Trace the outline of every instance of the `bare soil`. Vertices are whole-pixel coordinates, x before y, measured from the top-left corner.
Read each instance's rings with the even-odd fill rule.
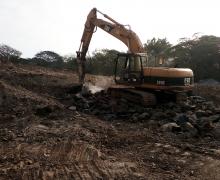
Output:
[[[220,179],[220,126],[217,122],[213,130],[215,134],[208,133],[204,135],[192,137],[187,136],[183,133],[175,133],[161,130],[160,123],[164,119],[154,120],[144,120],[135,122],[127,121],[119,118],[109,121],[99,116],[89,114],[78,109],[70,108],[77,106],[74,98],[76,91],[74,84],[77,82],[77,77],[73,72],[62,70],[53,70],[35,66],[30,66],[7,64],[0,64],[0,179],[117,179],[191,179]],[[112,83],[111,78],[89,76],[90,83],[102,82],[103,88]]]

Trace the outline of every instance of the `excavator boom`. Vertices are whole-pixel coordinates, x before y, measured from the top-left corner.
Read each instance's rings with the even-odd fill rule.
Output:
[[[100,28],[121,41],[128,47],[128,51],[131,53],[144,53],[144,48],[138,36],[130,28],[126,28],[126,26],[119,23],[107,15],[99,11],[95,8],[93,8],[88,15],[87,18],[84,29],[79,49],[77,52],[77,59],[79,66],[79,79],[80,83],[84,83],[85,69],[86,53],[87,53],[89,45],[91,41],[92,36],[96,27]],[[97,18],[97,12],[98,12],[104,16],[104,17],[110,21],[110,22],[100,19]]]

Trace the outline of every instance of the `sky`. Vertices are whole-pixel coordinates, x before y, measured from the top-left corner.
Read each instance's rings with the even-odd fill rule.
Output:
[[[48,50],[56,52],[62,55],[67,55],[74,54],[78,50],[86,19],[88,13],[94,7],[103,12],[122,24],[129,24],[134,32],[138,35],[142,43],[146,43],[148,39],[157,38],[165,38],[173,44],[176,44],[180,38],[186,37],[191,38],[195,32],[201,35],[211,35],[220,36],[220,0],[0,0],[0,43],[6,44],[22,52],[24,57],[33,57],[38,51]],[[127,48],[124,44],[110,35],[100,29],[94,34],[90,43],[88,55],[91,55],[93,51],[105,48],[127,52]],[[97,17],[104,19],[101,15]]]

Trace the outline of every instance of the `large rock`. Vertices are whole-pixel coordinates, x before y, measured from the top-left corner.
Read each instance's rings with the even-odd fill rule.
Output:
[[[75,111],[76,111],[76,106],[71,106],[67,108],[70,110]]]
[[[185,114],[181,114],[177,116],[176,119],[176,123],[181,126],[182,124],[186,124],[189,120],[188,116],[185,115]]]
[[[159,111],[154,111],[154,113],[153,113],[151,118],[153,119],[162,120],[166,118],[167,116],[167,114],[163,112]]]
[[[220,140],[220,123],[216,123],[218,124],[215,124],[215,128],[211,131],[212,134],[215,138]]]
[[[219,122],[220,120],[220,114],[216,114],[218,115],[215,115],[208,117],[209,121],[211,121],[213,123]]]
[[[214,113],[219,114],[220,114],[220,108],[218,107],[214,109]]]
[[[160,128],[160,122],[156,120],[151,119],[151,121],[150,119],[147,123],[147,127],[151,129],[158,129],[159,126]]]
[[[202,103],[206,101],[206,99],[200,96],[190,96],[190,101],[194,103]]]
[[[213,119],[208,117],[203,117],[199,119],[198,118],[197,125],[197,126],[201,134],[204,134],[211,131],[211,129],[212,131],[214,127],[213,124]]]
[[[189,137],[193,137],[197,135],[198,134],[198,130],[189,122],[185,122],[187,123],[181,125],[181,128],[184,133]]]
[[[143,120],[149,119],[150,118],[150,114],[146,112],[143,113],[138,116],[138,119]]]
[[[39,106],[37,107],[35,115],[43,117],[48,115],[54,111],[54,107],[47,105],[49,106]]]
[[[197,112],[195,113],[198,119],[199,118],[200,118],[204,116],[207,116],[207,112],[202,110],[197,110],[199,111],[195,111]]]
[[[177,114],[174,110],[168,110],[165,112],[167,117],[172,118],[176,117],[176,113]]]
[[[181,131],[181,127],[175,123],[168,123],[166,124],[165,124],[161,126],[161,130],[164,132],[180,132]]]
[[[198,119],[196,115],[192,113],[193,114],[188,115],[188,119],[189,117],[188,122],[189,122],[194,125],[198,122]]]
[[[206,101],[208,102],[204,102],[203,105],[204,107],[205,105],[205,108],[209,110],[213,110],[215,107],[214,103],[211,101]]]

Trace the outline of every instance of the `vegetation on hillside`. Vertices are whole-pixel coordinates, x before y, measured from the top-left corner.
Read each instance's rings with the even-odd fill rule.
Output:
[[[194,72],[196,81],[203,79],[211,78],[220,81],[220,37],[204,35],[200,37],[186,38],[180,39],[178,44],[174,46],[169,42],[168,42],[166,38],[160,39],[153,38],[145,43],[144,47],[148,54],[149,62],[149,66],[161,66],[176,67],[191,68]],[[67,55],[63,57],[56,53],[51,51],[42,51],[36,54],[33,58],[25,59],[20,58],[22,53],[19,51],[6,45],[0,45],[0,59],[8,60],[9,61],[22,63],[29,64],[39,65],[54,68],[61,68],[70,69],[76,71],[77,69],[77,63],[75,55]],[[86,69],[87,73],[93,74],[106,75],[113,75],[114,71],[115,63],[115,59],[119,51],[116,50],[103,49],[98,51],[93,52],[92,56],[87,57]]]

